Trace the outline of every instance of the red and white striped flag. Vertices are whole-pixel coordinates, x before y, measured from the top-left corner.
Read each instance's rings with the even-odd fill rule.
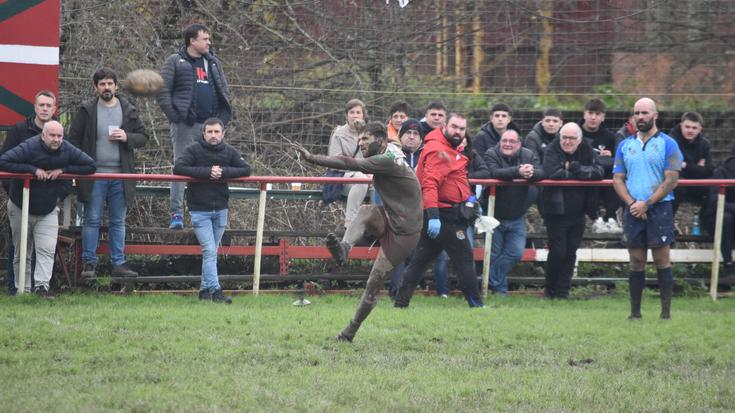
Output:
[[[60,0],[0,0],[0,126],[9,126],[33,114],[33,102],[35,94],[40,90],[50,90],[58,96],[59,35],[60,31]]]

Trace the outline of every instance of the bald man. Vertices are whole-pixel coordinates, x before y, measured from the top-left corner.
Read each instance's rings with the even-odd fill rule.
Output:
[[[594,220],[597,215],[597,202],[596,191],[587,187],[546,186],[541,192],[540,205],[547,229],[549,248],[544,294],[547,299],[568,299],[576,258],[576,252],[581,242],[585,227],[585,214]],[[543,169],[548,179],[565,180],[601,180],[604,175],[604,168],[598,161],[597,154],[583,136],[580,126],[575,123],[566,123],[560,130],[559,137],[553,140],[546,149],[543,161]]]
[[[56,244],[58,236],[58,211],[57,204],[66,197],[71,188],[70,181],[56,180],[61,173],[80,174],[90,174],[95,172],[94,160],[82,151],[64,140],[63,127],[58,121],[49,121],[44,124],[41,134],[26,140],[0,157],[0,170],[16,173],[27,173],[35,176],[30,185],[28,228],[28,251],[32,250],[35,244],[36,264],[33,275],[35,283],[34,292],[42,297],[51,298],[50,287]],[[10,183],[9,198],[7,205],[15,249],[14,268],[19,268],[20,250],[21,214],[23,191],[23,180],[15,179]],[[16,274],[16,288],[19,288],[19,277],[24,277],[26,291],[17,291],[21,293],[30,291],[30,251],[27,255],[25,274]]]
[[[629,319],[636,320],[641,318],[641,309],[642,292],[645,285],[645,266],[647,259],[647,248],[651,249],[657,272],[661,301],[661,319],[670,319],[670,310],[673,287],[670,256],[670,246],[674,241],[673,191],[676,187],[683,157],[675,140],[657,129],[656,120],[658,115],[655,102],[649,98],[642,98],[635,103],[633,111],[633,119],[638,130],[636,134],[627,138],[618,145],[613,170],[614,189],[626,206],[623,215],[624,242],[629,250],[631,272],[629,276],[631,311]]]

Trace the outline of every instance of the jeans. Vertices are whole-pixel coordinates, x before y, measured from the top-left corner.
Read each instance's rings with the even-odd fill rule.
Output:
[[[202,123],[196,123],[191,126],[184,123],[172,123],[170,131],[174,155],[174,164],[183,153],[185,148],[194,143],[196,138],[202,136]],[[172,214],[183,215],[183,207],[184,191],[186,186],[186,182],[172,182],[170,193],[170,210]]]
[[[585,215],[571,217],[560,215],[550,215],[544,218],[547,227],[549,250],[547,260],[547,266],[545,292],[545,296],[549,298],[568,298],[571,286],[571,281],[576,261],[576,251],[581,243],[585,227]]]
[[[16,273],[15,282],[15,288],[18,289],[20,277],[24,277],[24,292],[31,292],[31,254],[35,250],[36,257],[36,264],[33,270],[33,278],[36,287],[43,286],[48,289],[52,275],[59,227],[58,218],[59,207],[55,207],[53,211],[46,215],[28,215],[28,235],[25,274]],[[15,252],[14,259],[14,268],[20,270],[21,209],[8,199],[7,205],[10,224],[13,236],[13,243]]]
[[[200,290],[208,290],[212,291],[220,289],[217,266],[217,250],[225,230],[228,218],[228,210],[227,208],[216,211],[190,211],[190,215],[193,229],[202,251],[202,270]]]
[[[83,248],[82,259],[84,263],[97,263],[97,250],[99,242],[99,229],[101,225],[105,202],[107,204],[109,216],[108,223],[108,235],[111,261],[114,266],[119,266],[125,263],[124,249],[125,245],[125,221],[127,209],[127,204],[122,180],[95,180],[89,200],[85,203],[84,212],[84,219],[82,229],[82,244]]]
[[[493,231],[492,242],[492,257],[490,267],[489,281],[490,287],[494,292],[501,294],[507,294],[508,290],[507,278],[507,274],[521,259],[524,251],[526,235],[525,216],[512,220],[501,220],[499,226]]]

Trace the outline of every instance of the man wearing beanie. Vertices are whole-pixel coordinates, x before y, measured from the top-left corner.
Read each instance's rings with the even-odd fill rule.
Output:
[[[514,130],[520,134],[520,129],[512,121],[512,110],[510,106],[504,103],[498,103],[493,106],[491,110],[489,122],[483,125],[479,133],[472,140],[474,147],[478,154],[483,155],[489,149],[497,145],[503,133],[507,130]]]
[[[405,121],[402,125],[399,132],[399,137],[403,152],[406,157],[406,161],[412,169],[415,169],[423,147],[423,136],[421,133],[421,126],[419,121],[413,118]]]

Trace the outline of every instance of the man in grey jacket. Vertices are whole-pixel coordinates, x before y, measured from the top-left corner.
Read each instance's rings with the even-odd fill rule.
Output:
[[[174,162],[183,154],[184,150],[202,134],[202,125],[205,120],[212,117],[219,118],[226,125],[231,117],[228,86],[223,71],[221,61],[210,52],[210,30],[201,24],[192,24],[183,31],[184,44],[177,53],[170,55],[163,64],[161,73],[164,83],[157,97],[158,103],[171,124],[171,136],[174,155]],[[183,198],[185,182],[173,182],[171,186],[170,199],[170,207],[172,216],[169,229],[183,229]]]

